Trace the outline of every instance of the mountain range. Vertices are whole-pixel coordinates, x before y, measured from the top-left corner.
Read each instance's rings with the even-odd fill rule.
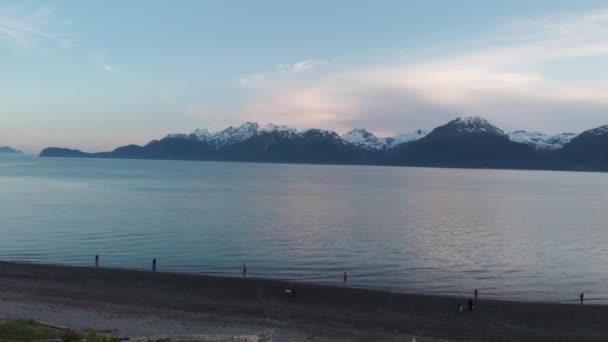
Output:
[[[197,160],[260,162],[338,164],[388,165],[445,167],[535,169],[608,171],[608,125],[589,130],[580,134],[570,133],[547,135],[538,132],[516,131],[507,133],[480,117],[459,117],[430,131],[421,130],[388,138],[381,138],[364,129],[354,129],[341,136],[334,132],[320,129],[301,130],[272,124],[261,127],[256,123],[247,122],[237,127],[229,127],[221,131],[213,133],[206,129],[198,129],[189,134],[171,134],[159,140],[154,140],[143,146],[133,145],[121,146],[110,152],[88,153],[72,149],[51,147],[44,149],[39,155],[43,157],[69,157]]]

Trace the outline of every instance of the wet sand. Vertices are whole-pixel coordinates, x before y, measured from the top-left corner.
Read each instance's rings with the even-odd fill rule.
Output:
[[[121,336],[184,334],[248,334],[271,331],[275,341],[410,341],[415,336],[417,341],[608,341],[608,306],[596,305],[533,303],[486,300],[481,297],[474,312],[456,313],[459,303],[466,305],[466,299],[449,297],[400,294],[370,290],[291,283],[261,279],[220,277],[113,269],[24,264],[0,262],[0,316],[12,318],[30,318],[81,329],[92,328]],[[296,297],[285,296],[284,289],[296,290]]]

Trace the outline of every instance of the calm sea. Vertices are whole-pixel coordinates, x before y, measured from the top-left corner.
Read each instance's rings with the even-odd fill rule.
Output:
[[[508,299],[565,302],[575,302],[580,291],[585,290],[587,299],[608,304],[608,174],[558,172],[264,164],[135,160],[62,159],[27,157],[0,157],[0,259],[75,265],[93,265],[95,253],[100,255],[102,266],[149,269],[152,257],[158,259],[158,270],[239,276],[243,262],[248,265],[248,275],[325,284],[342,284],[342,271],[349,271],[348,286],[430,294],[469,295],[478,287],[482,296]]]

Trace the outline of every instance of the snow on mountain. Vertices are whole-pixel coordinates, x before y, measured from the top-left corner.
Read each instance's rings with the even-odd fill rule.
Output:
[[[516,130],[518,131],[509,132],[508,134],[510,139],[515,142],[528,144],[531,145],[543,144],[549,135],[547,135],[537,131],[530,132],[523,130]]]
[[[509,137],[512,141],[526,144],[534,146],[536,149],[549,150],[555,150],[561,148],[578,135],[574,133],[563,133],[555,135],[548,135],[537,131],[529,132],[522,130],[517,130],[519,131],[509,132]]]
[[[406,134],[399,134],[391,138],[387,138],[387,147],[390,148],[394,147],[403,143],[416,141],[426,136],[429,132],[428,130],[424,130],[418,129],[412,133]]]
[[[197,129],[190,134],[179,133],[173,134],[169,134],[165,137],[167,138],[182,139],[188,139],[192,137],[193,136],[197,139],[202,141],[205,140],[205,141],[211,138],[212,137],[212,133],[207,129]]]
[[[429,132],[425,130],[416,130],[415,132],[407,134],[399,134],[393,137],[379,138],[372,133],[364,129],[354,129],[341,136],[341,138],[349,143],[365,148],[378,150],[383,149],[393,148],[403,143],[415,141],[426,136]]]
[[[351,144],[363,148],[374,150],[391,149],[401,144],[416,141],[428,135],[429,131],[420,129],[408,134],[399,134],[393,137],[381,138],[377,137],[372,133],[365,129],[359,128],[353,129],[341,136],[333,131],[318,129],[311,129],[299,130],[282,125],[268,124],[261,128],[257,123],[247,122],[237,127],[230,127],[218,132],[211,132],[207,129],[197,129],[189,135],[185,134],[171,134],[167,137],[174,138],[181,138],[185,139],[192,138],[208,142],[218,149],[222,147],[238,143],[246,140],[256,135],[264,133],[278,133],[287,138],[291,138],[308,136],[309,137],[313,136],[330,138],[341,142],[345,144]],[[462,117],[451,121],[446,125],[459,131],[466,132],[493,132],[504,136],[504,132],[491,124],[484,119],[479,117]]]
[[[387,143],[385,139],[380,139],[375,136],[370,132],[364,129],[353,129],[340,137],[347,142],[364,148],[373,149],[383,149],[387,147]]]
[[[276,132],[293,131],[297,131],[297,130],[284,125],[277,125],[270,123],[260,129],[260,131],[267,132]]]
[[[568,143],[574,138],[578,136],[578,134],[574,133],[563,133],[551,136],[550,137],[547,141],[548,144],[550,144],[556,148],[560,148],[567,144]]]
[[[448,122],[447,126],[464,133],[488,133],[506,136],[506,135],[502,130],[488,122],[488,121],[478,116],[463,116]]]
[[[250,138],[255,135],[259,133],[259,126],[257,123],[247,122],[238,127],[233,127],[231,126],[223,130],[212,135],[211,139],[209,141],[218,148],[228,145],[232,145],[241,142]]]
[[[193,134],[191,135],[195,135],[198,140],[205,141],[211,139],[213,135],[209,130],[205,128],[206,129],[197,129],[191,133]]]
[[[364,129],[354,129],[341,136],[332,131],[319,129],[305,129],[300,131],[296,129],[283,125],[276,125],[271,123],[261,128],[257,123],[247,122],[238,127],[230,127],[218,132],[212,132],[207,129],[197,129],[190,134],[170,134],[166,136],[169,138],[184,139],[196,139],[207,142],[218,148],[238,143],[261,133],[277,133],[287,138],[294,138],[298,136],[302,136],[314,134],[320,137],[326,137],[346,143],[352,144],[360,147],[374,150],[378,150],[396,147],[400,144],[417,140],[427,135],[429,131],[423,130],[418,130],[412,133],[406,134],[400,134],[394,137],[382,138],[378,138],[372,133]]]
[[[299,134],[302,135],[312,132],[322,135],[326,135],[331,136],[336,135],[336,133],[332,131],[322,129],[314,128],[307,128],[309,129],[304,129],[299,131]]]
[[[270,123],[263,127],[259,130],[260,132],[273,133],[279,133],[286,137],[293,137],[298,134],[298,130],[284,125],[277,125]]]
[[[597,136],[608,134],[608,125],[604,125],[590,130],[585,131],[584,133],[588,135],[592,135]]]
[[[269,124],[261,128],[257,123],[247,122],[237,127],[233,127],[231,126],[219,132],[212,132],[207,129],[197,129],[190,134],[169,134],[167,138],[187,139],[193,137],[198,140],[207,142],[219,149],[224,146],[232,145],[246,140],[261,133],[280,133],[286,137],[292,137],[298,134],[298,130],[282,125]]]

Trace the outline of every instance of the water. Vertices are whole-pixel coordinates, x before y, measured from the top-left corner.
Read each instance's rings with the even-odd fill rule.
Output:
[[[608,303],[608,174],[592,173],[343,166],[292,165],[175,161],[64,159],[25,157],[0,157],[0,259],[78,265],[93,265],[95,254],[100,254],[102,265],[147,270],[156,256],[159,270],[240,276],[242,263],[248,263],[248,275],[336,285],[342,283],[342,270],[349,270],[349,286],[431,294],[470,295],[478,287],[482,296],[518,300],[574,302],[581,290],[595,303]]]

